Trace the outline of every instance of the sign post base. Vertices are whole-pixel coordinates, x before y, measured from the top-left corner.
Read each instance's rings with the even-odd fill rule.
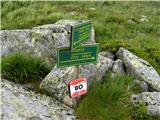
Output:
[[[79,78],[80,76],[80,69],[78,64],[76,67],[76,78]],[[76,107],[78,101],[77,97],[74,97],[73,100],[73,108],[77,108]]]

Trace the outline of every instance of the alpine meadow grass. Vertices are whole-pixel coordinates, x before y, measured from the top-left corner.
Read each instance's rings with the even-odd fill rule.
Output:
[[[90,20],[92,21],[95,32],[95,38],[96,42],[100,44],[101,51],[110,51],[114,53],[120,48],[118,47],[124,47],[132,52],[138,56],[146,60],[160,73],[160,5],[160,1],[73,1],[5,1],[1,1],[1,30],[16,29],[30,29],[33,27],[46,24],[53,24],[57,21],[61,19]],[[130,95],[133,93],[139,93],[141,89],[137,88],[128,89],[134,79],[126,75],[117,75],[114,77],[108,74],[104,78],[102,83],[100,82],[93,83],[93,84],[89,90],[87,95],[84,95],[83,99],[76,109],[76,115],[82,120],[159,120],[160,118],[156,116],[150,116],[146,114],[146,108],[143,104],[135,107],[130,103]],[[39,58],[35,58],[30,56],[29,58],[24,54],[14,54],[2,58],[1,64],[1,68],[2,78],[9,79],[16,82],[23,83],[29,82],[33,80],[40,80],[50,71],[50,67],[44,61]]]
[[[22,53],[16,52],[18,53],[12,53],[8,55],[3,58],[2,57],[1,64],[1,70],[2,78],[13,81],[19,83],[27,83],[35,81],[39,81],[43,79],[50,71],[51,69],[48,63],[43,60],[43,59],[38,57],[34,57],[26,53]]]
[[[118,50],[119,47],[124,47],[135,53],[135,54],[151,63],[156,70],[160,73],[160,29],[160,12],[159,5],[160,7],[160,2],[156,1],[146,1],[141,2],[125,1],[118,2],[114,1],[93,1],[84,2],[76,1],[78,2],[64,1],[38,1],[1,1],[1,29],[22,29],[31,28],[40,25],[52,23],[52,24],[61,19],[72,19],[91,20],[95,29],[95,34],[96,42],[100,43],[101,50],[106,51],[110,51],[114,52]]]
[[[76,114],[83,120],[130,120],[131,118],[131,105],[129,101],[130,97],[129,99],[130,92],[128,88],[131,83],[133,78],[132,78],[128,76],[118,76],[118,75],[114,77],[110,75],[108,75],[104,78],[103,83],[101,83],[99,82],[92,85],[91,90],[89,90],[89,92],[79,105],[77,109],[76,110]]]

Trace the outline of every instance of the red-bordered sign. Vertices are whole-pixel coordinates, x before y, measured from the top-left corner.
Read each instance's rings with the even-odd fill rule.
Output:
[[[81,78],[73,80],[72,80],[69,85],[70,91],[70,96],[72,97],[76,97],[87,93],[87,79],[85,78]]]

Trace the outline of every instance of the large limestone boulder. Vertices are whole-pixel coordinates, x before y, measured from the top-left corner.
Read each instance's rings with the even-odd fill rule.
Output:
[[[70,40],[69,40],[71,32],[71,26],[84,21],[72,20],[61,20],[54,24],[49,24],[36,27],[34,27],[33,29],[29,29],[9,30],[2,30],[0,31],[1,41],[1,52],[0,56],[2,56],[2,57],[8,54],[9,53],[19,51],[31,53],[33,55],[40,56],[44,58],[53,64],[56,58],[56,52],[58,47],[69,47],[70,45]],[[95,42],[94,37],[94,30],[92,27],[91,34],[91,38],[85,43],[91,43]]]
[[[143,93],[135,95],[132,95],[131,100],[132,98],[132,102],[136,105],[143,103],[145,104],[147,108],[148,114],[155,115],[159,115],[160,117],[160,92],[143,92]]]
[[[156,70],[146,61],[141,58],[140,58],[133,54],[131,52],[124,48],[120,48],[118,52],[117,51],[117,56],[121,59],[122,59],[123,62],[126,68],[128,73],[133,76],[139,80],[145,81],[149,86],[152,89],[156,91],[160,91],[160,77]]]
[[[45,90],[50,93],[50,94],[54,96],[59,100],[64,102],[67,98],[71,103],[73,101],[71,100],[70,100],[68,96],[69,96],[69,92],[68,87],[70,81],[76,78],[76,67],[72,66],[74,67],[57,68],[57,66],[55,66],[52,70],[45,78],[40,84],[40,88]],[[80,68],[80,76],[82,77],[86,77],[88,81],[88,86],[90,86],[93,81],[96,80],[101,80],[104,75],[105,77],[106,72],[110,70],[111,70],[113,63],[114,62],[110,59],[101,55],[99,55],[97,64],[81,65]]]
[[[100,81],[103,79],[101,78],[105,76],[107,71],[111,70],[114,62],[109,58],[106,57],[101,55],[98,55],[98,62],[96,64],[82,65],[80,68],[80,76],[86,77],[88,80],[88,86],[90,86],[93,82],[95,80]]]
[[[29,30],[4,30],[0,32],[1,36],[1,55],[2,57],[8,54],[9,53],[19,51],[23,52],[27,52],[33,55],[40,56],[44,58],[49,61],[49,62],[54,63],[54,59],[56,54],[56,48],[60,46],[62,46],[63,47],[68,45],[69,47],[69,40],[67,39],[67,35],[64,33],[54,33],[50,30],[31,30],[27,29]]]
[[[69,94],[68,87],[70,80],[74,79],[76,76],[76,67],[69,67],[61,68],[57,68],[57,66],[55,66],[51,71],[40,84],[40,88],[45,90],[55,97],[59,100],[61,101],[63,97],[67,94]]]
[[[59,102],[54,98],[51,98],[45,95],[39,94],[31,91],[27,91],[22,85],[18,85],[14,83],[10,82],[6,80],[2,80],[2,93],[1,98],[2,96],[1,111],[1,116],[2,120],[74,120],[77,118],[72,114],[74,113],[73,109],[70,108]]]

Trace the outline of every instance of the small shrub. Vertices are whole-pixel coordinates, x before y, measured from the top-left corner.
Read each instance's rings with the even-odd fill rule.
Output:
[[[2,59],[1,64],[1,68],[2,78],[6,79],[19,83],[26,83],[37,80],[41,80],[49,73],[50,69],[49,65],[43,60],[42,59],[38,57],[34,57],[28,54],[24,53],[13,53],[3,58]]]

